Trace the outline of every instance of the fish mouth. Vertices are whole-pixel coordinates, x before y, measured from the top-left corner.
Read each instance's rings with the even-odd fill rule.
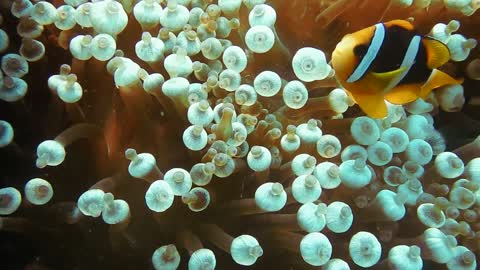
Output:
[[[353,53],[353,49],[356,43],[354,38],[350,35],[346,35],[337,45],[332,53],[332,58],[331,62],[337,76],[344,80],[346,78],[347,74],[353,72],[353,66],[355,61],[355,57]]]
[[[332,57],[335,55],[338,57],[340,57],[347,52],[353,52],[353,48],[354,48],[356,44],[356,40],[350,35],[345,35],[341,40],[336,46],[333,52]]]

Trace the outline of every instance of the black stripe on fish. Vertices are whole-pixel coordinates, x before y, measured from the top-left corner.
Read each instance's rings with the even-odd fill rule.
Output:
[[[387,29],[384,41],[381,47],[376,59],[372,64],[370,71],[378,73],[390,72],[399,68],[404,58],[410,42],[416,33],[412,31],[405,29],[399,26],[394,25],[388,28]]]
[[[427,54],[425,46],[421,42],[414,65],[411,68],[409,72],[398,84],[407,84],[420,83],[422,84],[427,81],[432,71],[432,70],[428,68],[427,63]]]
[[[388,27],[381,47],[376,58],[372,63],[368,71],[373,72],[380,73],[392,71],[399,68],[404,58],[409,45],[412,38],[416,35],[415,31],[408,30],[402,27],[394,25],[395,26]],[[427,67],[426,54],[426,49],[421,43],[414,63],[407,75],[398,84],[404,84],[421,83],[426,81],[432,71]],[[367,44],[359,44],[354,49],[354,53],[359,59],[359,63],[363,59],[371,43]]]

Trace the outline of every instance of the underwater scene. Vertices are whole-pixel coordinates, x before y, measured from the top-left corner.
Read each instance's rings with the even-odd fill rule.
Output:
[[[476,270],[480,247],[480,44],[480,0],[50,0],[1,0],[0,5],[0,244],[1,270],[79,270],[88,269],[223,270],[250,269],[311,270],[384,269],[401,270],[431,269]]]

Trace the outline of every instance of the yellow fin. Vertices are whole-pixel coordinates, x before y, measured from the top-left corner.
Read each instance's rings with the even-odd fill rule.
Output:
[[[385,99],[391,103],[399,105],[405,104],[414,101],[418,98],[420,93],[421,87],[419,84],[408,84],[404,85],[400,85],[392,89],[392,90],[385,94]]]
[[[355,101],[359,106],[366,114],[368,116],[374,118],[383,118],[387,116],[387,107],[382,94],[375,94],[371,95],[367,94],[359,94],[357,95],[353,95],[353,97]]]
[[[431,38],[426,37],[422,39],[422,42],[425,47],[427,56],[427,66],[429,69],[433,69],[441,66],[450,60],[450,53],[448,48],[446,45],[439,41]]]
[[[380,73],[370,72],[366,74],[364,79],[365,81],[365,86],[372,90],[368,92],[375,92],[373,93],[381,92],[383,93],[389,86],[390,88],[390,83],[396,78],[402,74],[402,73],[406,68],[407,67],[403,67],[392,71]]]
[[[449,75],[437,69],[434,69],[428,79],[426,83],[421,87],[420,96],[422,98],[426,98],[428,95],[433,89],[447,85],[454,84],[459,84],[463,83],[463,78],[461,79],[455,79],[453,78]]]
[[[394,20],[386,22],[384,24],[387,28],[396,25],[408,30],[414,30],[414,26],[409,21],[405,20],[396,19],[398,20]]]

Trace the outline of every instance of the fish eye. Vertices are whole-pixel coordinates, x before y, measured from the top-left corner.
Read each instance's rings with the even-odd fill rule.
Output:
[[[363,44],[362,44],[355,46],[353,50],[353,51],[355,55],[355,56],[359,56],[360,57],[365,55],[368,49],[368,46]]]

